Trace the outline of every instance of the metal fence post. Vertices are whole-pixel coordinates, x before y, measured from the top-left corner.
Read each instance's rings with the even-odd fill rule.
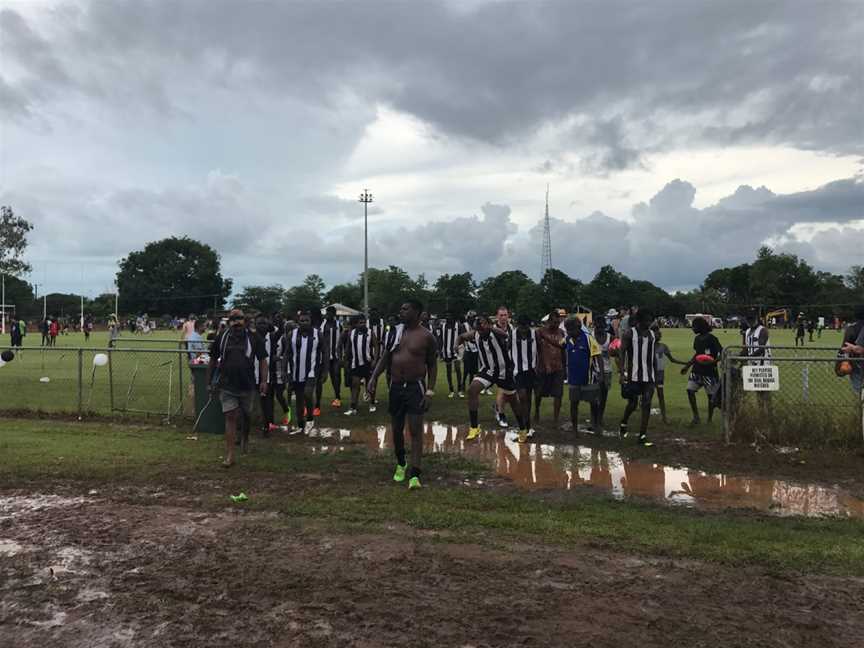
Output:
[[[109,394],[109,410],[113,415],[114,409],[114,392],[113,369],[112,361],[113,353],[114,349],[109,347],[108,352]]]
[[[723,392],[722,396],[723,400],[722,404],[723,426],[724,442],[729,445],[730,439],[730,427],[731,405],[730,401],[732,389],[731,388],[731,377],[732,377],[730,356],[728,347],[722,353],[724,371]]]
[[[179,396],[178,400],[179,406],[178,413],[181,417],[183,414],[183,408],[185,400],[183,377],[184,367],[184,354],[181,352],[178,356],[178,378]]]
[[[78,357],[78,408],[79,421],[83,415],[83,349],[78,349],[77,355]]]

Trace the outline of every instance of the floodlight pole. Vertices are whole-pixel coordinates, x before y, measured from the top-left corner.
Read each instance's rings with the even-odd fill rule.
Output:
[[[368,281],[368,204],[374,201],[367,188],[363,192],[358,200],[364,204],[364,270],[363,274],[364,282],[364,313],[368,323],[369,316]]]
[[[5,326],[6,316],[5,287],[5,272],[2,275],[2,314],[0,314],[0,334],[1,332],[4,336],[6,332]]]

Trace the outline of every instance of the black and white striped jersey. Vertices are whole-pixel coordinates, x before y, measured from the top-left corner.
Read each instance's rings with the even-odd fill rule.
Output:
[[[754,357],[758,357],[771,358],[770,340],[767,337],[764,345],[759,344],[763,331],[767,330],[761,324],[756,327],[748,329],[745,334],[745,339],[746,355]],[[766,363],[754,363],[757,364],[768,364]],[[750,364],[755,364],[751,362]]]
[[[371,365],[373,357],[373,333],[367,327],[365,330],[353,329],[348,336],[348,344],[349,342],[351,368],[355,369],[359,367]]]
[[[266,354],[268,363],[267,382],[269,384],[273,382],[280,384],[284,381],[280,369],[280,364],[279,359],[282,355],[282,338],[275,332],[271,332],[261,337]],[[254,359],[254,369],[256,378],[260,375],[260,363],[256,356]]]
[[[649,331],[645,337],[641,336],[636,328],[632,329],[631,344],[627,352],[630,358],[630,382],[655,383],[655,339],[653,331]]]
[[[385,345],[385,350],[392,354],[398,349],[404,330],[404,324],[400,324],[392,326],[390,328],[387,335],[387,339]]]
[[[451,361],[457,358],[457,348],[456,341],[460,334],[467,333],[467,324],[460,322],[453,322],[452,324],[445,322],[439,329],[438,339],[439,349],[441,353],[441,357],[446,361]]]
[[[386,326],[383,318],[380,318],[376,321],[371,319],[368,324],[368,328],[372,331],[379,346],[384,342],[385,338]]]
[[[471,353],[477,353],[478,349],[475,341],[473,335],[465,344],[465,351]],[[474,331],[473,327],[469,324],[465,323],[466,331],[468,332],[472,332]]]
[[[322,349],[320,348],[321,336],[320,331],[314,328],[310,330],[308,335],[303,335],[299,328],[291,332],[289,354],[292,382],[303,382],[316,377]]]
[[[480,373],[499,380],[506,380],[513,377],[513,363],[508,345],[506,336],[492,332],[484,339],[479,332],[475,332],[474,340],[478,348]]]
[[[335,319],[332,321],[325,319],[320,326],[320,328],[323,360],[334,360],[339,358],[339,343],[343,328],[341,322]]]
[[[528,333],[523,337],[521,333],[517,330],[514,335],[513,342],[512,353],[514,364],[514,375],[520,375],[526,372],[537,369],[537,338],[534,330],[530,329]]]

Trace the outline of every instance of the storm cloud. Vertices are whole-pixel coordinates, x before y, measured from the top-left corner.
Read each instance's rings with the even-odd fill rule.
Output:
[[[765,240],[837,272],[861,260],[861,157],[864,153],[864,15],[856,3],[650,2],[623,7],[605,2],[487,2],[239,3],[222,0],[70,2],[9,4],[0,12],[0,199],[37,225],[30,240],[33,259],[61,258],[93,264],[99,290],[110,281],[116,259],[158,237],[183,233],[213,244],[237,283],[292,283],[315,271],[332,283],[355,277],[362,228],[356,194],[368,185],[372,190],[370,255],[378,267],[392,263],[428,275],[469,270],[479,277],[514,267],[538,275],[543,192],[547,180],[554,184],[553,259],[561,269],[587,279],[605,262],[668,287],[694,286],[714,267],[748,260]]]

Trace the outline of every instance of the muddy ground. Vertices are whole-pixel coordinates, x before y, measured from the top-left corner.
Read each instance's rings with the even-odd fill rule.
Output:
[[[398,526],[367,533],[245,508],[209,510],[192,494],[168,499],[156,489],[118,489],[111,494],[66,487],[57,494],[5,490],[0,499],[0,647],[194,646],[361,647],[657,646],[859,646],[864,632],[864,579],[771,573],[760,568],[730,568],[708,563],[651,558],[594,548],[573,550],[539,544],[494,544]]]

